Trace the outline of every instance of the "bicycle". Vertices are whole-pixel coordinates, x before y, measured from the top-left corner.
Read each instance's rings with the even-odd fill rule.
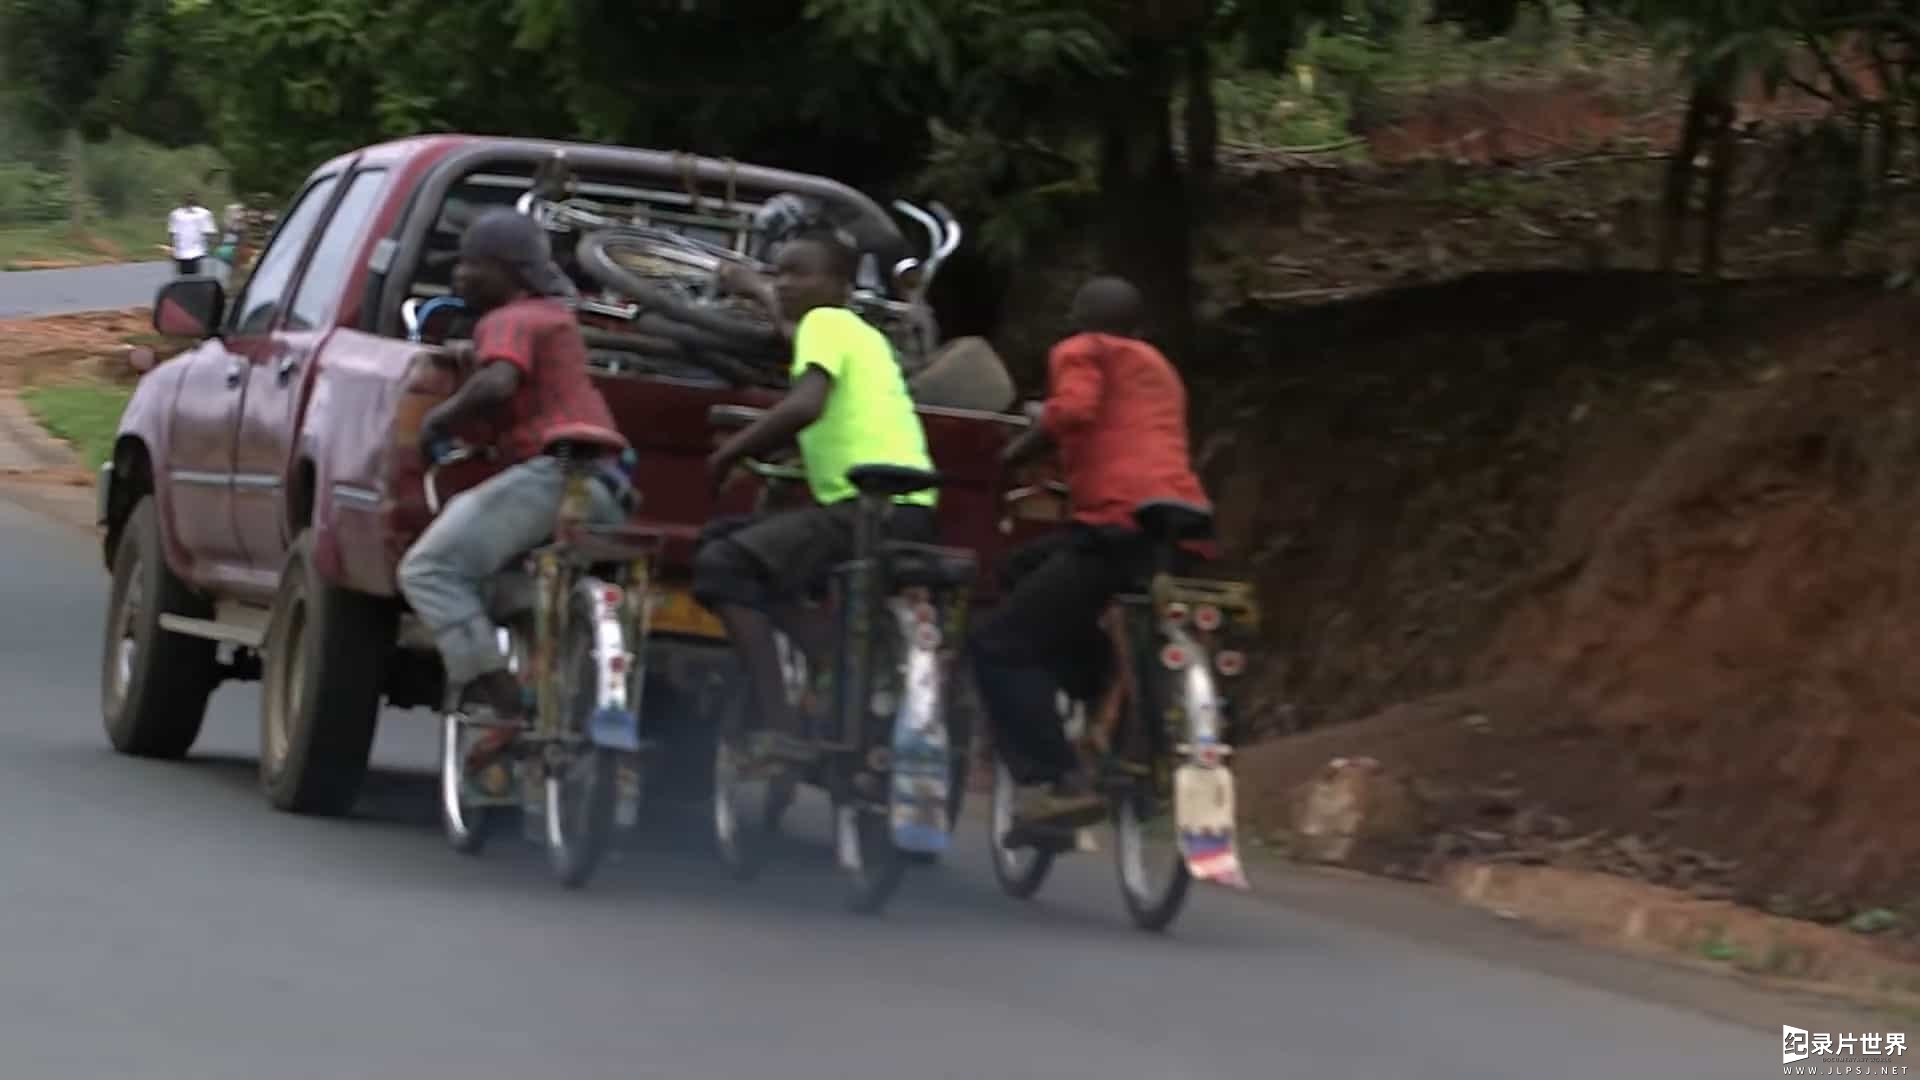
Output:
[[[1079,701],[1062,692],[1059,712],[1109,805],[1118,883],[1130,918],[1139,929],[1162,931],[1177,917],[1195,878],[1243,890],[1249,887],[1237,853],[1229,705],[1214,676],[1232,679],[1245,671],[1245,654],[1234,646],[1257,630],[1258,612],[1250,584],[1176,576],[1178,545],[1212,536],[1212,512],[1205,507],[1169,500],[1142,503],[1134,518],[1152,544],[1152,566],[1145,578],[1114,599],[1103,622],[1115,658],[1112,673],[1097,702]],[[1014,824],[1016,789],[1009,767],[995,752],[988,832],[994,873],[1004,893],[1021,900],[1037,895],[1058,856],[1085,846],[1078,831]],[[1157,881],[1146,848],[1152,833],[1170,826],[1175,840],[1171,864]],[[1005,493],[1005,508],[1032,497],[1065,495],[1061,484],[1040,484]]]
[[[769,748],[777,733],[758,732],[747,716],[747,695],[737,692],[724,707],[714,759],[714,829],[719,854],[739,879],[753,878],[765,864],[767,840],[802,783],[823,789],[832,800],[836,859],[849,878],[848,907],[857,913],[877,914],[896,891],[910,861],[943,853],[951,839],[955,770],[945,701],[955,649],[963,640],[976,560],[967,550],[884,538],[884,525],[896,497],[937,487],[942,479],[935,472],[894,465],[862,465],[849,470],[848,479],[859,492],[854,556],[831,570],[820,611],[833,619],[836,660],[820,680],[810,678],[804,654],[782,636],[789,700],[797,704],[810,688],[830,704],[821,717],[799,712],[808,728],[799,738],[811,763],[799,764]],[[762,506],[771,489],[804,479],[797,468],[756,461],[746,467],[763,480]],[[758,410],[719,405],[708,413],[714,426],[739,427],[751,422]]]
[[[495,620],[498,645],[533,700],[531,723],[521,728],[506,752],[473,776],[466,775],[472,736],[500,727],[469,717],[450,686],[442,718],[440,781],[443,828],[452,848],[463,854],[479,854],[506,810],[519,808],[528,840],[545,845],[553,873],[569,888],[581,887],[598,868],[616,827],[631,828],[638,819],[642,757],[651,748],[640,729],[650,598],[650,566],[662,540],[661,533],[625,525],[593,525],[586,522],[596,458],[562,451],[566,479],[553,539],[489,582],[489,615]],[[439,514],[439,470],[483,456],[459,443],[432,448],[424,478],[428,509]]]

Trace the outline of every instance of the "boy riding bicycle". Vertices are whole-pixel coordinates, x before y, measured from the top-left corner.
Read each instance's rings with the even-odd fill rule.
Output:
[[[486,609],[482,587],[510,562],[545,541],[553,532],[566,481],[566,460],[597,459],[588,518],[597,523],[622,521],[633,494],[617,458],[627,446],[587,371],[587,349],[573,313],[559,299],[573,288],[551,259],[547,236],[534,220],[504,208],[482,214],[464,233],[453,289],[478,316],[471,347],[473,372],[453,395],[430,410],[420,424],[422,456],[430,463],[435,449],[458,435],[477,447],[490,441],[506,469],[451,499],[404,556],[396,572],[401,591],[439,645],[449,687],[459,688],[459,704],[490,709],[501,723],[475,745],[469,767],[480,768],[513,741],[525,712],[522,688],[498,649],[493,622]]]
[[[712,528],[695,555],[693,593],[721,620],[747,671],[754,707],[789,756],[808,757],[798,719],[789,703],[773,632],[776,624],[799,644],[814,671],[826,668],[832,645],[827,635],[801,612],[805,599],[836,564],[853,556],[858,493],[846,476],[853,465],[888,464],[931,470],[924,433],[888,339],[848,307],[858,254],[833,232],[809,229],[786,243],[777,254],[773,280],[731,275],[722,284],[756,296],[771,309],[794,346],[789,394],[751,426],[729,439],[707,459],[709,482],[716,494],[738,462],[798,444],[815,506],[776,512],[733,527]],[[935,537],[935,493],[930,490],[899,497],[886,525],[891,538],[929,542]]]
[[[982,620],[968,642],[975,677],[1000,755],[1017,783],[1050,787],[1017,815],[1025,822],[1076,828],[1099,821],[1106,809],[1087,778],[1054,710],[1055,692],[1064,689],[1081,701],[1094,700],[1111,663],[1112,645],[1098,623],[1113,597],[1151,572],[1152,549],[1132,517],[1136,506],[1151,499],[1175,499],[1206,506],[1207,498],[1189,464],[1185,388],[1177,372],[1158,350],[1140,338],[1142,299],[1130,282],[1102,277],[1081,288],[1068,315],[1076,333],[1056,344],[1049,355],[1049,395],[1031,428],[1002,451],[1003,468],[1010,470],[1055,446],[1069,490],[1071,524],[1066,534],[1044,537],[1009,557],[1020,568],[1007,598]]]

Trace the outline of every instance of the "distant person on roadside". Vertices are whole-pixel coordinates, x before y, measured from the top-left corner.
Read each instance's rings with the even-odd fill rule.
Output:
[[[1064,535],[1045,536],[1010,556],[1012,582],[1004,600],[978,624],[968,643],[978,690],[991,724],[995,745],[1019,785],[1046,785],[1016,811],[1021,822],[1076,828],[1100,820],[1105,810],[1064,731],[1054,703],[1059,689],[1090,702],[1099,694],[1113,646],[1098,625],[1112,598],[1150,570],[1151,547],[1133,519],[1135,507],[1148,500],[1168,498],[1208,506],[1208,498],[1190,465],[1185,386],[1162,352],[1140,338],[1144,305],[1138,289],[1123,279],[1103,276],[1081,287],[1068,316],[1074,333],[1054,346],[1049,355],[1048,395],[1031,428],[1002,450],[1002,465],[1007,472],[1056,448],[1069,493],[1070,526]]]
[[[212,273],[221,281],[222,285],[231,288],[231,281],[236,260],[244,209],[240,203],[231,203],[224,210],[219,242],[212,253],[213,262]]]
[[[212,212],[199,204],[195,193],[189,191],[169,214],[167,224],[170,248],[178,275],[183,276],[200,274],[202,261],[207,253],[207,238],[219,231]]]

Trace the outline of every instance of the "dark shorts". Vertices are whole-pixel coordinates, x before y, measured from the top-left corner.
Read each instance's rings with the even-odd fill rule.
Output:
[[[201,271],[202,259],[198,258],[190,259],[183,259],[175,258],[177,272],[179,276],[189,276],[198,275]]]
[[[693,593],[708,608],[734,604],[765,612],[823,587],[833,566],[853,558],[857,500],[851,499],[825,507],[811,506],[757,517],[747,516],[715,520],[704,529],[695,555]],[[932,543],[938,537],[932,509],[900,504],[892,512],[886,534],[892,539]]]

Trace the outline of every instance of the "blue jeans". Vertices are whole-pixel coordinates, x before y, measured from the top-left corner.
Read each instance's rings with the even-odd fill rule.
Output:
[[[449,690],[459,688],[485,674],[506,668],[506,659],[498,650],[494,623],[486,609],[486,584],[516,559],[549,540],[552,534],[566,480],[565,463],[545,454],[514,465],[451,499],[403,557],[397,571],[399,587],[414,611],[433,634],[444,662]],[[590,483],[589,522],[618,523],[626,517],[611,493],[599,483]]]

